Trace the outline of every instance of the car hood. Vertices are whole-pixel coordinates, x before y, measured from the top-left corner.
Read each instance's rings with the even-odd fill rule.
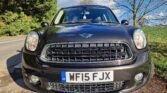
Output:
[[[77,24],[73,24],[71,25],[60,25],[49,27],[45,34],[47,43],[65,42],[131,42],[129,41],[131,37],[129,34],[128,29],[127,31],[128,26],[124,26],[119,24]]]

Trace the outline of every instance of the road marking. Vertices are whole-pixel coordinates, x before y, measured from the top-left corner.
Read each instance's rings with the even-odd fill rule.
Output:
[[[12,43],[13,42],[23,41],[25,39],[17,39],[19,40],[14,40],[10,41],[0,42],[0,44]]]

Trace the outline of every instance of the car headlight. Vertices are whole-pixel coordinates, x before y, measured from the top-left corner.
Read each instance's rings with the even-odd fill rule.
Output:
[[[37,47],[39,39],[39,37],[37,33],[35,32],[30,32],[27,36],[26,40],[25,44],[26,42],[26,49],[30,50],[31,51],[35,51]]]
[[[144,33],[141,29],[137,29],[137,31],[136,29],[133,35],[134,42],[136,46],[138,49],[142,49],[146,47],[147,43],[147,41]]]

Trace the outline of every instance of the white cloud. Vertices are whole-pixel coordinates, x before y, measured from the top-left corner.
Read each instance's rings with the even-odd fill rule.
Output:
[[[80,0],[58,0],[57,6],[59,7],[57,8],[60,8],[72,6],[78,5]]]
[[[117,8],[117,3],[113,0],[94,0],[94,3],[98,5],[103,5],[109,7],[110,7],[117,17],[119,17],[124,13],[122,12],[121,11],[121,10]]]
[[[115,6],[116,4],[117,3],[112,0],[94,0],[94,3],[97,4],[109,6],[111,5]]]
[[[146,18],[147,20],[151,20],[160,19],[167,16],[167,13],[161,11],[161,12],[153,14],[147,15],[143,18]]]
[[[163,13],[165,12],[161,12],[160,11],[159,16],[163,16],[167,15],[167,14]]]
[[[146,25],[150,24],[148,25],[161,25],[159,24],[163,25],[167,25],[167,13],[164,11],[160,11],[162,12],[152,14],[146,15],[144,18],[148,20],[148,24]]]

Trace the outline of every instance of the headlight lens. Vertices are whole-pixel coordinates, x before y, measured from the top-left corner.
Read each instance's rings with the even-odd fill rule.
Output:
[[[30,32],[27,37],[26,40],[26,48],[31,51],[35,51],[37,47],[39,39],[39,37],[37,33],[35,32]]]
[[[142,49],[146,47],[147,43],[147,42],[144,32],[140,29],[138,29],[134,32],[133,37],[136,47],[139,49]]]

